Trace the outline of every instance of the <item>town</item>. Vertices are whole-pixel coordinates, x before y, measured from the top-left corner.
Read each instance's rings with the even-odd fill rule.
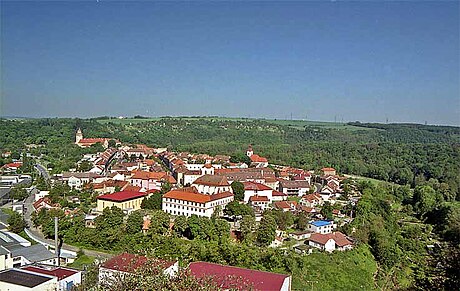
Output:
[[[257,149],[250,145],[238,157],[177,152],[167,148],[155,148],[140,144],[126,144],[114,138],[84,138],[80,128],[75,136],[75,144],[82,148],[100,147],[102,151],[92,154],[84,154],[74,170],[52,175],[41,164],[35,164],[36,178],[32,184],[32,176],[19,174],[24,162],[22,158],[2,166],[1,183],[9,192],[3,198],[9,211],[16,212],[10,215],[24,217],[25,225],[2,230],[0,240],[3,251],[0,258],[0,286],[15,289],[27,282],[29,288],[54,288],[65,290],[82,283],[82,271],[68,267],[81,255],[81,250],[59,242],[58,231],[60,224],[82,215],[85,229],[99,229],[104,217],[117,212],[147,238],[153,235],[169,236],[180,232],[184,241],[198,235],[183,225],[200,218],[224,223],[223,230],[235,244],[242,244],[250,240],[260,247],[275,248],[308,256],[314,252],[348,251],[354,247],[354,238],[341,232],[353,219],[353,210],[362,195],[352,178],[339,175],[334,168],[325,167],[318,172],[269,163],[267,159],[257,154]],[[188,270],[197,278],[210,276],[216,285],[226,289],[236,287],[244,289],[249,285],[258,290],[291,290],[291,275],[264,272],[199,261],[179,266],[179,260],[165,260],[132,253],[123,252],[118,255],[100,257],[98,284],[102,286],[109,284],[120,274],[131,273],[148,262],[160,267],[167,276],[173,278],[182,269]],[[227,279],[222,274],[244,278],[244,283]],[[158,232],[158,220],[166,219],[164,232]],[[24,230],[29,240],[17,235]],[[6,157],[12,153],[3,152]],[[18,223],[9,219],[10,224]],[[158,211],[165,213],[160,217]]]

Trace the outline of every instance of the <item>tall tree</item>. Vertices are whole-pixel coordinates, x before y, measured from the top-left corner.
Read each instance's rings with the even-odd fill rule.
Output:
[[[244,184],[238,181],[234,181],[231,183],[232,191],[233,189],[234,199],[238,201],[242,201],[244,198],[244,194],[245,190],[244,188]]]

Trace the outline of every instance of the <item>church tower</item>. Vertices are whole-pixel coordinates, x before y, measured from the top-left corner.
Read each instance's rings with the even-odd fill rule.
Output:
[[[75,142],[77,144],[79,143],[82,138],[83,140],[83,135],[81,130],[79,127],[76,133]]]
[[[248,153],[246,153],[248,157],[251,157],[252,156],[254,152],[253,151],[251,143],[248,147],[247,152]]]

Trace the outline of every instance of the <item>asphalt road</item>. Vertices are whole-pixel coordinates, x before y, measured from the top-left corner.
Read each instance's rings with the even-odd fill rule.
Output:
[[[50,179],[50,175],[45,167],[40,164],[36,163],[38,164],[35,164],[34,166],[45,179],[48,180]]]

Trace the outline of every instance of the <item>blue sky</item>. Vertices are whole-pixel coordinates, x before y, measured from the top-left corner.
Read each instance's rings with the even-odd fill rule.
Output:
[[[459,44],[459,2],[222,2],[15,2],[1,2],[2,91],[1,116],[70,116],[89,117],[106,115],[115,116],[132,116],[136,114],[153,116],[174,115],[208,115],[280,118],[307,118],[311,120],[339,121],[408,122],[460,125]]]

